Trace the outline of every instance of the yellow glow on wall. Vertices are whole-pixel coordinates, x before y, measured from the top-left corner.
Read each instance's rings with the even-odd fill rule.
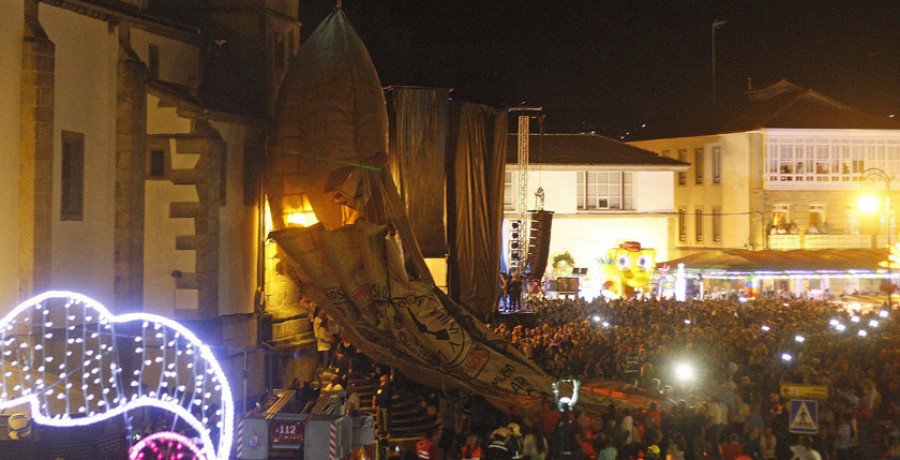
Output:
[[[298,226],[307,227],[316,224],[318,221],[313,211],[311,210],[303,210],[301,211],[293,211],[285,214],[285,221],[288,226]]]

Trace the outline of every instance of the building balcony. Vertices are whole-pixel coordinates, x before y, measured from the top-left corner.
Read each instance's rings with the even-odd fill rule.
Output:
[[[811,250],[826,249],[869,249],[873,248],[873,239],[872,235],[853,235],[831,234],[805,235],[789,235],[772,235],[768,236],[768,248],[774,250],[784,250],[807,249]],[[886,238],[878,238],[879,241],[884,240],[886,247]]]

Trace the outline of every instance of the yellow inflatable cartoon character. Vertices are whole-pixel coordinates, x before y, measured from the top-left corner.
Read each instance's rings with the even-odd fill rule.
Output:
[[[649,289],[653,274],[656,267],[656,257],[657,251],[653,249],[642,249],[640,243],[631,241],[621,244],[619,248],[610,249],[605,260],[606,281],[603,286],[604,290],[615,294],[619,297],[629,298],[638,293],[644,293]]]

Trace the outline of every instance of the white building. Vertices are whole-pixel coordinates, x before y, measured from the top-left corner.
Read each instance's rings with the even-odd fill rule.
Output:
[[[656,152],[666,157],[690,162],[692,167],[673,178],[677,214],[676,237],[670,257],[676,258],[700,251],[746,249],[756,251],[767,250],[886,248],[889,225],[895,235],[895,204],[885,213],[885,190],[890,186],[892,203],[897,203],[897,180],[900,175],[900,122],[865,114],[819,93],[783,80],[766,88],[748,92],[745,104],[721,111],[725,122],[700,134],[631,142],[635,146]],[[879,198],[876,212],[866,215],[857,205],[863,193],[875,193]],[[802,291],[804,285],[814,289],[822,286],[817,282],[794,283],[793,290]],[[881,179],[881,171],[888,180]]]
[[[672,183],[678,171],[686,171],[689,165],[606,137],[589,134],[532,134],[529,141],[530,149],[527,183],[528,209],[537,209],[535,194],[540,187],[544,194],[544,209],[554,212],[550,243],[548,270],[555,255],[568,252],[573,256],[576,267],[588,269],[589,278],[599,265],[598,259],[607,256],[607,251],[627,241],[638,241],[643,247],[657,249],[657,260],[665,260],[670,257],[670,248],[674,246],[675,204]],[[520,216],[517,201],[519,182],[516,134],[511,134],[507,146],[507,160],[504,196],[504,248],[508,247],[510,221]]]

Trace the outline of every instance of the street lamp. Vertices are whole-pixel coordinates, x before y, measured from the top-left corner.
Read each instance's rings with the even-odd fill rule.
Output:
[[[890,188],[891,178],[883,169],[877,168],[868,168],[862,172],[861,177],[862,182],[868,184],[872,184],[876,181],[884,181],[885,187],[885,200],[883,213],[887,236],[887,241],[888,257],[886,265],[888,277],[888,308],[892,308],[892,293],[894,289],[892,281],[891,253],[892,245],[892,222],[893,218],[890,206]]]

